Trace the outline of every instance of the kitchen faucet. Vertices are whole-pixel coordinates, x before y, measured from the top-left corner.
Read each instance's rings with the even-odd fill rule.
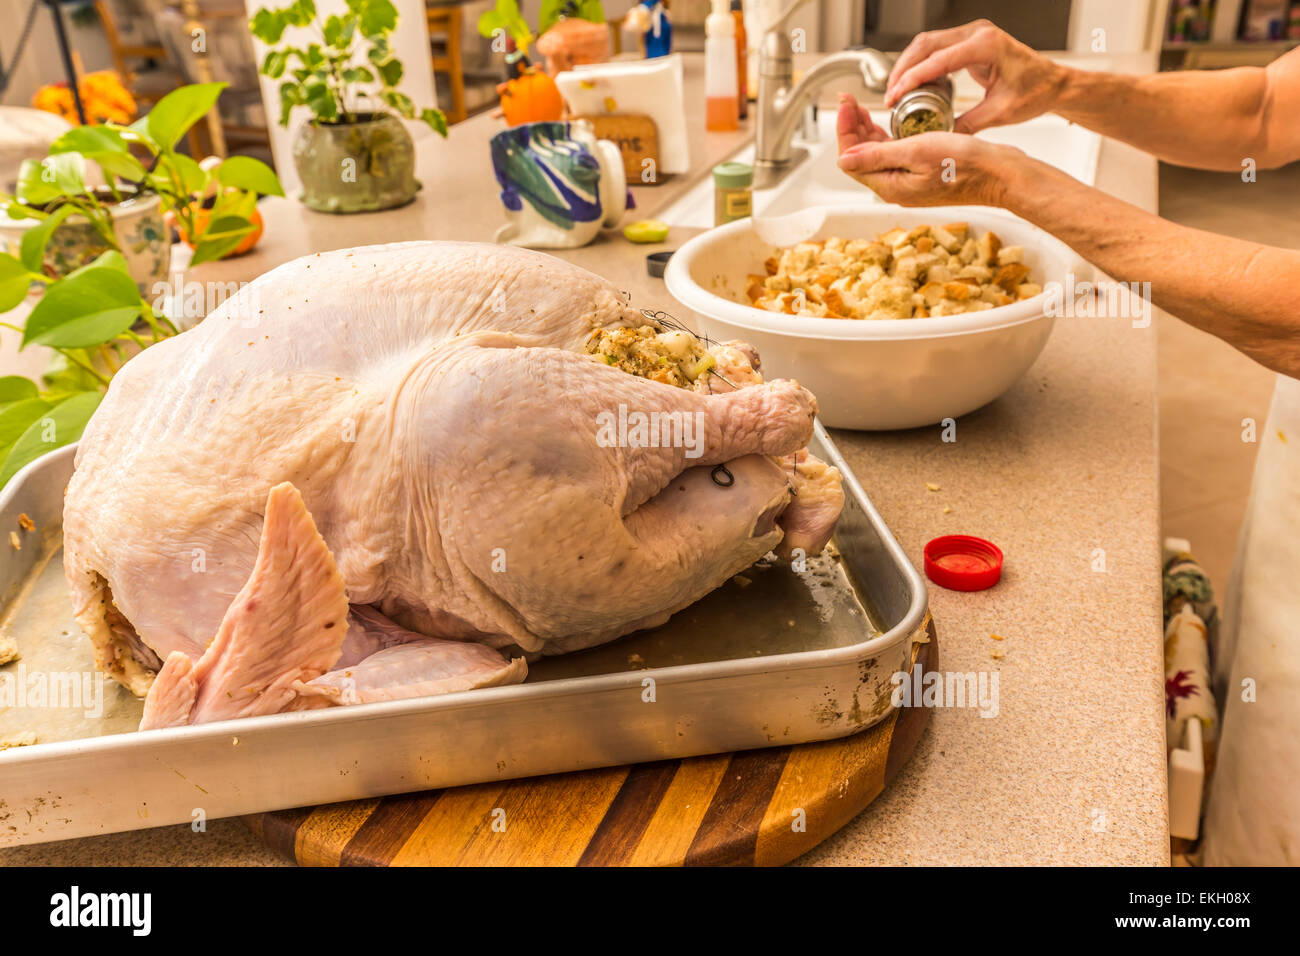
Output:
[[[859,75],[872,92],[884,92],[892,66],[892,60],[882,52],[870,48],[837,53],[823,59],[807,72],[796,86],[793,82],[793,50],[785,28],[786,20],[804,0],[794,0],[766,29],[760,45],[758,68],[755,188],[774,186],[793,163],[791,141],[807,107],[819,91],[832,80],[847,75]]]

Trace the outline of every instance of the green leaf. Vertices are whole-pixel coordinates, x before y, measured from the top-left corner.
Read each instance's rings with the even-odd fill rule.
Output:
[[[20,255],[22,263],[32,273],[42,273],[45,249],[55,229],[67,218],[76,211],[73,206],[65,205],[58,209],[37,226],[27,230],[20,239]]]
[[[384,86],[389,87],[396,86],[400,81],[404,72],[403,64],[397,58],[393,58],[378,66],[379,72]]]
[[[16,402],[38,398],[38,389],[35,383],[23,376],[10,375],[0,377],[0,405],[9,405]]]
[[[201,194],[205,189],[209,180],[209,174],[192,158],[184,153],[168,152],[161,155],[157,167],[148,176],[147,183],[159,192],[169,194],[176,190],[175,180],[179,180],[179,187],[184,195]],[[170,204],[171,199],[164,200]]]
[[[247,218],[228,216],[212,221],[204,232],[203,237],[197,244],[191,261],[194,265],[222,258],[234,250],[244,238],[256,228]]]
[[[440,109],[426,108],[420,112],[420,119],[428,125],[434,130],[444,137],[448,136],[448,128],[445,115]]]
[[[146,175],[142,164],[130,153],[128,144],[123,134],[116,129],[106,126],[87,125],[73,128],[60,136],[49,148],[50,154],[78,153],[99,166],[107,178],[119,177],[132,182],[139,182]]]
[[[223,187],[250,190],[263,195],[284,196],[283,187],[272,169],[264,163],[250,157],[234,156],[223,161],[216,171],[217,180]]]
[[[316,9],[313,0],[296,0],[296,2],[286,9],[290,22],[298,26],[308,26],[316,16]]]
[[[119,250],[105,250],[92,261],[82,266],[65,278],[70,278],[90,269],[99,268],[111,268],[129,274],[128,264],[123,254]]]
[[[283,75],[287,64],[289,55],[288,51],[276,50],[269,50],[266,55],[260,68],[261,74],[278,79]]]
[[[59,348],[83,348],[97,346],[125,332],[139,316],[144,304],[134,280],[122,269],[92,264],[49,286],[27,319],[21,348],[34,343]]]
[[[344,20],[337,15],[332,14],[325,21],[322,28],[322,35],[327,45],[341,49],[346,48],[346,43],[341,43],[344,29]]]
[[[189,129],[215,106],[218,98],[228,83],[193,84],[180,87],[165,96],[155,104],[146,117],[148,133],[162,149],[172,150]]]
[[[305,104],[305,98],[303,88],[299,83],[285,82],[279,87],[280,107],[279,125],[287,127],[291,112],[294,106]]]
[[[331,122],[336,120],[339,114],[339,105],[333,91],[321,80],[311,79],[305,85],[306,103],[320,120]]]
[[[84,175],[85,169],[85,158],[78,153],[62,153],[48,156],[41,160],[26,160],[21,165],[15,193],[18,199],[31,205],[40,206],[62,197],[85,194],[86,190]]]
[[[390,33],[396,28],[397,20],[397,9],[389,0],[367,0],[358,12],[360,30],[367,37]]]
[[[395,110],[402,116],[406,118],[413,118],[415,114],[414,104],[410,97],[398,90],[381,90],[381,97]]]
[[[121,133],[107,126],[88,125],[74,127],[59,136],[50,146],[48,152],[52,154],[71,152],[80,153],[84,155],[101,152],[127,153],[129,148]]]
[[[344,70],[342,75],[345,82],[350,84],[363,83],[371,83],[375,82],[376,76],[369,68],[363,67],[355,67]]]
[[[9,449],[28,428],[35,421],[51,408],[50,403],[38,397],[29,397],[10,404],[0,411],[0,461]]]
[[[13,444],[0,467],[0,488],[5,484],[24,466],[42,455],[78,440],[103,397],[99,391],[89,391],[76,394],[62,401],[32,421]]]
[[[299,54],[301,61],[311,69],[316,70],[324,68],[327,64],[328,59],[319,43],[313,43],[309,44],[305,51],[301,51]]]
[[[34,277],[32,272],[18,259],[6,253],[0,253],[0,313],[6,312],[14,308],[26,298]]]
[[[355,15],[348,15],[343,18],[342,30],[338,39],[336,48],[342,50],[347,50],[351,45],[356,33],[358,21]]]
[[[99,383],[87,370],[69,360],[66,352],[53,352],[42,378],[45,389],[44,398],[48,401],[52,402],[73,393],[97,389]],[[91,357],[87,352],[80,351],[84,360],[90,363]],[[4,453],[0,452],[0,462]]]
[[[218,195],[213,207],[210,220],[214,221],[227,216],[232,216],[251,221],[252,214],[255,209],[258,196],[256,192],[240,190],[226,190]]]
[[[269,45],[273,45],[279,42],[288,24],[287,20],[283,11],[260,8],[249,21],[250,29],[255,37]]]
[[[496,0],[495,8],[482,14],[477,25],[479,34],[490,39],[498,29],[503,30],[523,49],[531,39],[531,31],[526,21],[521,14],[516,0]]]
[[[387,39],[383,35],[371,38],[371,46],[367,53],[368,60],[377,65],[387,61],[392,55],[392,51]]]

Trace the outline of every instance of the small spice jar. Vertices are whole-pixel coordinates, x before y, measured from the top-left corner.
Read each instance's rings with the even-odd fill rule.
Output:
[[[728,161],[717,165],[712,169],[715,188],[715,209],[714,222],[716,227],[752,215],[752,197],[753,167],[742,162]]]
[[[893,109],[891,116],[891,134],[896,139],[931,131],[951,132],[954,128],[954,117],[952,104],[953,90],[949,77],[942,77],[937,81],[920,86],[903,95]]]

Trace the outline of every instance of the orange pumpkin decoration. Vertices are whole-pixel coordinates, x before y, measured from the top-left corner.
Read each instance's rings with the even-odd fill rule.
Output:
[[[237,246],[223,258],[228,258],[244,254],[254,247],[263,234],[264,220],[255,206],[249,219],[254,227],[253,231],[243,238]],[[201,234],[205,231],[211,216],[211,209],[198,208],[195,213],[195,227]],[[183,228],[178,228],[182,238],[191,249],[196,248],[196,243],[192,241]]]
[[[498,86],[497,91],[501,99],[501,104],[507,124],[512,127],[532,122],[561,120],[564,108],[563,99],[553,79],[537,66],[532,66],[523,71],[520,76]]]

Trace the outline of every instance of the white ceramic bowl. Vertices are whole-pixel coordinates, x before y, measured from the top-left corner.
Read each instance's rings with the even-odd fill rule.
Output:
[[[1046,343],[1055,319],[1048,313],[1049,293],[977,313],[935,318],[884,320],[845,320],[784,315],[751,307],[745,295],[748,274],[763,272],[763,262],[774,250],[757,236],[746,218],[689,239],[671,258],[664,277],[670,294],[695,315],[682,317],[714,340],[743,339],[758,349],[766,378],[795,378],[816,395],[824,425],[875,431],[927,426],[971,412],[1001,395],[1028,370]],[[1068,272],[1078,281],[1091,278],[1092,269],[1059,240],[1007,212],[985,207],[944,207],[912,208],[875,204],[825,209],[825,223],[814,237],[872,238],[894,227],[965,221],[978,233],[992,229],[1006,245],[1022,245],[1033,282],[1066,284]]]

